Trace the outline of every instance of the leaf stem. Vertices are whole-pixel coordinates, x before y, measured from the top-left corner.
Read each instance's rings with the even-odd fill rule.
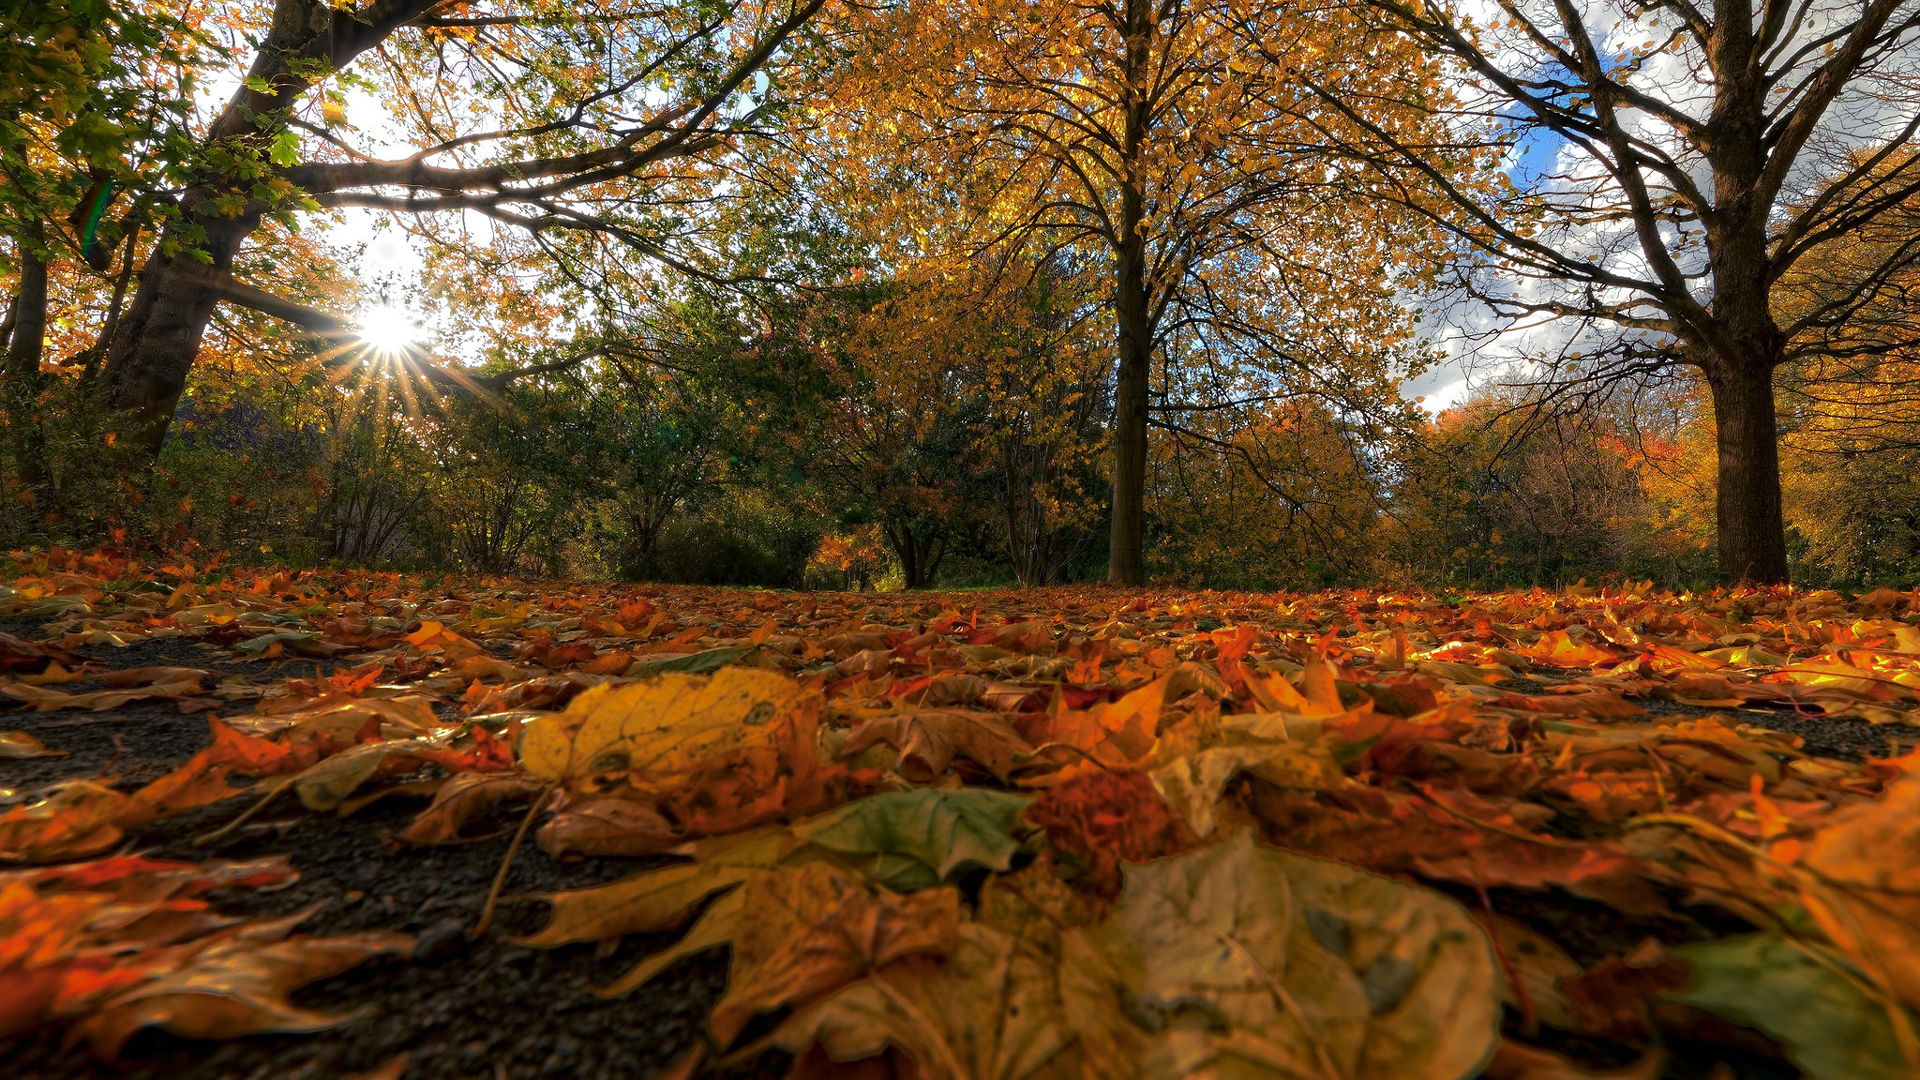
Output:
[[[498,900],[514,858],[534,818],[547,801],[556,786],[555,782],[550,782],[539,792],[516,831],[491,885],[478,922],[467,933],[468,939],[476,939],[484,935],[491,927]]]

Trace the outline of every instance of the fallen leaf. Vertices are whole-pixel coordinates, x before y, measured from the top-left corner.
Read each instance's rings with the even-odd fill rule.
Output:
[[[545,948],[636,933],[659,933],[681,928],[705,899],[778,867],[804,843],[784,829],[770,829],[695,844],[694,861],[645,872],[607,885],[544,895],[552,910],[547,925],[535,934],[515,940],[518,945]]]
[[[546,784],[541,780],[518,773],[462,773],[452,777],[438,790],[431,804],[404,829],[394,835],[396,839],[412,845],[430,846],[457,842],[472,818],[495,811],[506,802],[533,795],[546,789]]]
[[[179,956],[153,978],[100,1004],[93,1013],[75,1026],[75,1035],[86,1038],[96,1054],[112,1061],[135,1031],[155,1025],[187,1038],[226,1039],[271,1032],[310,1032],[332,1027],[353,1018],[353,1014],[326,1014],[293,1006],[287,996],[305,985],[348,969],[373,956],[385,953],[406,954],[414,940],[403,933],[371,932],[333,937],[285,936],[303,915],[230,930],[214,940],[176,947]]]
[[[1205,838],[1214,830],[1215,808],[1229,781],[1244,770],[1254,772],[1278,786],[1291,788],[1330,789],[1343,785],[1345,778],[1339,766],[1323,748],[1293,743],[1211,747],[1176,759],[1149,773],[1154,786],[1170,806],[1176,808],[1197,837]]]
[[[824,864],[815,863],[748,881],[741,890],[740,930],[735,934],[728,991],[713,1009],[710,1024],[718,1045],[728,1046],[755,1015],[778,1008],[812,1002],[896,960],[915,955],[945,956],[953,947],[959,920],[958,894],[950,888],[933,889],[902,898],[879,890],[858,877]]]
[[[1013,771],[1017,758],[1032,751],[1015,729],[994,713],[943,711],[874,718],[863,723],[848,739],[841,753],[850,756],[881,742],[900,751],[896,767],[907,779],[924,784],[946,773],[956,755],[978,763],[994,777],[1004,783]]]
[[[712,760],[736,751],[761,751],[775,755],[795,773],[812,768],[815,699],[788,677],[759,671],[725,668],[709,678],[677,673],[663,674],[653,681],[619,688],[595,687],[580,695],[563,714],[528,724],[519,749],[524,769],[549,780],[576,784],[596,773],[622,773],[651,784],[684,777]]]
[[[1130,868],[1112,918],[1094,929],[1069,932],[1064,939],[1062,984],[1068,1013],[1079,1032],[1090,1069],[1110,1077],[1173,1078],[1221,1068],[1235,1075],[1365,1080],[1463,1080],[1476,1074],[1498,1045],[1496,969],[1485,935],[1457,905],[1439,895],[1338,864],[1262,847],[1245,832],[1212,847]]]
[[[1198,843],[1189,826],[1173,814],[1148,777],[1142,773],[1094,771],[1047,790],[1023,811],[1027,821],[1043,830],[1052,849],[1083,869],[1082,883],[1101,894],[1111,896],[1120,888],[1120,865],[1125,862],[1142,862],[1186,850]]]
[[[1867,971],[1878,967],[1909,1008],[1920,1007],[1920,868],[1908,854],[1920,848],[1920,776],[1908,775],[1893,783],[1879,800],[1843,810],[1807,842],[1799,864],[1819,875],[1826,886],[1808,911],[1831,940]]]
[[[926,888],[973,868],[1006,870],[1020,845],[1011,835],[1021,811],[1031,802],[1031,797],[974,788],[921,789],[870,796],[796,826],[796,836],[847,856],[871,878],[899,889]]]
[[[685,842],[687,836],[659,813],[645,804],[622,798],[604,798],[572,806],[556,814],[536,832],[537,845],[552,856],[630,857],[668,852]]]
[[[0,672],[43,671],[51,664],[56,663],[70,670],[82,666],[83,660],[63,648],[45,643],[26,640],[9,633],[0,632]]]
[[[63,783],[44,800],[15,806],[0,815],[0,860],[23,862],[46,862],[92,856],[117,844],[123,834],[115,822],[127,803],[127,796],[99,784],[85,781]]]
[[[1618,1069],[1592,1070],[1578,1066],[1558,1054],[1503,1039],[1493,1058],[1488,1064],[1484,1074],[1485,1080],[1657,1080],[1662,1074],[1666,1056],[1657,1051],[1648,1054],[1630,1066]]]
[[[1688,988],[1666,994],[1672,999],[1701,1008],[1734,1023],[1762,1030],[1777,1040],[1809,1080],[1898,1080],[1914,1076],[1920,1064],[1903,1058],[1886,1007],[1863,990],[1864,981],[1839,957],[1816,951],[1814,946],[1767,933],[1683,945],[1670,951],[1693,966],[1694,980]]]
[[[0,759],[27,759],[60,756],[66,755],[68,751],[48,748],[35,736],[23,731],[0,731]]]
[[[1482,911],[1472,913],[1493,943],[1500,966],[1502,1001],[1546,1025],[1568,1031],[1588,1031],[1577,1009],[1561,989],[1562,980],[1578,977],[1584,969],[1550,939],[1517,920]]]

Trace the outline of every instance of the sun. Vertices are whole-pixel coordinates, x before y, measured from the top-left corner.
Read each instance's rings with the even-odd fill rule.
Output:
[[[395,355],[408,351],[422,340],[423,329],[406,308],[393,305],[380,305],[364,310],[358,321],[357,333],[360,340],[381,354]]]

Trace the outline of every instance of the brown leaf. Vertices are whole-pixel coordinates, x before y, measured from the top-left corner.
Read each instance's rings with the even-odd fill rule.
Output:
[[[59,756],[64,756],[68,751],[48,748],[36,737],[24,731],[0,731],[0,759],[26,759]]]
[[[532,795],[547,787],[543,781],[517,772],[469,773],[456,774],[438,789],[432,803],[404,829],[395,834],[395,838],[409,844],[428,846],[458,842],[465,827],[475,818],[498,809],[504,803]]]
[[[1485,1080],[1656,1080],[1661,1076],[1665,1060],[1664,1054],[1657,1050],[1647,1054],[1631,1065],[1620,1069],[1592,1070],[1576,1065],[1558,1054],[1504,1039],[1484,1071]]]
[[[557,858],[572,855],[600,857],[630,857],[667,852],[685,842],[686,836],[656,811],[644,803],[623,798],[607,798],[582,803],[557,813],[536,832],[536,842],[542,850]]]
[[[189,1038],[228,1039],[260,1033],[317,1031],[346,1022],[354,1015],[326,1014],[293,1006],[287,995],[312,982],[332,976],[382,952],[404,954],[412,948],[413,938],[403,934],[372,932],[334,937],[285,936],[304,915],[227,931],[214,939],[175,947],[175,954],[152,980],[109,999],[75,1028],[75,1036],[85,1038],[99,1056],[114,1060],[131,1035],[142,1028],[155,1025]]]
[[[861,725],[848,739],[841,753],[850,756],[881,742],[900,750],[896,768],[910,780],[927,784],[945,773],[956,755],[978,763],[997,779],[1005,783],[1014,768],[1016,756],[1030,753],[1032,748],[996,713],[943,711],[874,718]]]
[[[120,842],[122,832],[116,823],[127,802],[127,796],[91,781],[74,781],[62,785],[43,801],[15,806],[0,815],[0,861],[45,862],[84,857],[102,852]]]
[[[714,1008],[710,1024],[719,1045],[728,1046],[752,1017],[763,1011],[814,1001],[895,960],[918,954],[943,956],[954,947],[959,922],[959,894],[951,888],[939,888],[901,897],[878,890],[846,872],[816,862],[792,872],[749,880],[742,891],[741,932],[736,935],[728,992]]]
[[[42,672],[53,662],[72,670],[81,666],[86,662],[65,649],[49,644],[25,640],[12,634],[0,632],[0,672]]]

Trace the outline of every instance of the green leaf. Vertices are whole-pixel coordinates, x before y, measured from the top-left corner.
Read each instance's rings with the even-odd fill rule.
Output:
[[[691,674],[708,674],[739,661],[755,650],[758,646],[738,646],[713,649],[670,659],[637,661],[627,669],[625,674],[631,677],[642,677],[668,672],[677,672]]]
[[[370,780],[390,755],[407,752],[413,748],[408,745],[391,741],[357,745],[323,759],[295,776],[289,781],[301,803],[315,812],[337,810],[341,804]]]
[[[264,634],[236,644],[234,648],[245,652],[262,653],[275,644],[290,645],[317,640],[321,637],[320,633],[311,631],[301,632],[292,632],[288,631]]]
[[[299,161],[299,137],[291,131],[282,131],[274,137],[269,152],[269,160],[276,166],[291,166]]]
[[[926,888],[976,866],[1004,872],[1021,845],[1011,835],[1030,797],[978,788],[942,789],[923,788],[868,797],[795,827],[795,833],[804,839],[844,855],[858,856],[853,863],[875,881],[897,889]]]
[[[1127,869],[1123,891],[1111,916],[1097,928],[1070,931],[1062,940],[1060,977],[1066,1016],[1073,1018],[1089,1075],[1167,1080],[1203,1073],[1244,1079],[1342,1076],[1352,1080],[1459,1080],[1478,1075],[1498,1044],[1500,1013],[1495,962],[1486,935],[1459,905],[1440,894],[1336,863],[1264,847],[1243,831],[1231,841]]]
[[[244,81],[245,86],[256,93],[267,94],[271,92],[271,87],[267,80],[258,76],[247,76]]]
[[[1895,1080],[1913,1076],[1899,1050],[1886,1009],[1862,988],[1862,981],[1847,977],[1845,962],[1777,934],[1756,934],[1680,946],[1671,952],[1693,964],[1695,981],[1686,991],[1663,995],[1705,1010],[1734,1023],[1758,1029],[1775,1038],[1810,1080]]]

